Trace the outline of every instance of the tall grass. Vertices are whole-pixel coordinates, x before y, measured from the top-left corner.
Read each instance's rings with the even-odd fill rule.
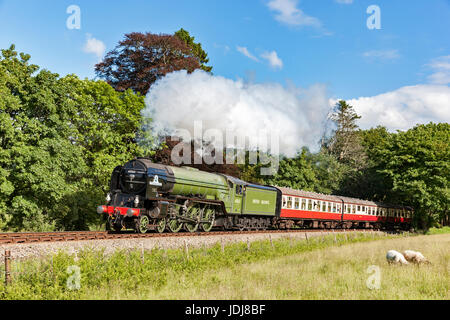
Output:
[[[448,226],[444,226],[446,227],[438,228],[430,228],[426,233],[427,235],[442,234],[449,234],[450,232],[450,227]]]
[[[364,280],[367,276],[365,268],[371,264],[387,265],[384,259],[385,251],[395,244],[404,244],[410,241],[429,242],[418,238],[431,239],[433,244],[440,237],[448,244],[449,236],[430,236],[413,237],[391,236],[387,237],[373,234],[343,234],[301,240],[287,239],[253,242],[248,249],[247,243],[230,244],[222,247],[219,243],[209,248],[184,250],[180,249],[143,251],[139,250],[119,251],[107,257],[102,250],[86,249],[74,256],[63,252],[48,257],[23,261],[13,261],[13,284],[7,287],[0,285],[0,299],[306,299],[413,298],[443,298],[448,287],[445,281],[436,281],[436,277],[448,279],[448,253],[436,252],[436,264],[424,267],[393,268],[383,271],[383,278],[390,281],[401,274],[401,284],[412,284],[406,291],[397,286],[395,291],[387,288],[387,282],[383,282],[383,290],[374,292],[366,288]],[[78,266],[80,271],[80,289],[72,290],[68,284],[75,275],[67,271],[70,265]],[[422,279],[419,285],[413,283],[418,279]]]

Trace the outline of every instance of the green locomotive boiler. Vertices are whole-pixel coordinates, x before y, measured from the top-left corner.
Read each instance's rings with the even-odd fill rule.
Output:
[[[210,173],[187,167],[175,167],[154,163],[146,158],[138,158],[127,163],[123,166],[116,167],[112,173],[110,191],[107,196],[107,204],[98,207],[98,213],[104,214],[107,220],[107,229],[119,230],[133,229],[137,232],[144,233],[149,230],[177,232],[183,229],[189,232],[203,231],[208,232],[217,226],[224,229],[261,230],[269,228],[276,219],[280,217],[282,193],[278,188],[247,183],[239,179],[224,174]]]

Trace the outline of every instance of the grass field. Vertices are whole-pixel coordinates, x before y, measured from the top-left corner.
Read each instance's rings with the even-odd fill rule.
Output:
[[[120,252],[109,257],[104,256],[101,252],[89,250],[78,255],[78,261],[63,252],[51,258],[16,263],[12,285],[7,288],[0,284],[0,299],[7,299],[214,299],[220,300],[237,299],[261,299],[265,300],[282,299],[449,299],[450,276],[449,271],[450,249],[450,233],[436,235],[378,237],[374,240],[371,235],[355,235],[349,238],[329,236],[323,239],[291,240],[264,241],[252,243],[249,251],[246,243],[227,245],[223,253],[219,244],[212,248],[190,250],[189,259],[184,250],[155,250],[142,254],[140,250],[129,252]],[[431,265],[389,266],[384,257],[389,249],[401,251],[408,249],[420,251],[431,261]],[[67,269],[71,265],[78,265],[80,273],[80,286],[71,291],[69,284],[77,273]]]

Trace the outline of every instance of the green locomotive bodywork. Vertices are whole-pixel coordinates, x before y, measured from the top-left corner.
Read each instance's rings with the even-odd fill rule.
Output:
[[[220,175],[201,171],[197,169],[188,167],[170,167],[174,173],[175,181],[171,194],[176,195],[196,195],[207,199],[222,200],[224,194],[228,193],[229,187],[225,178]]]
[[[210,230],[212,226],[221,226],[227,229],[234,228],[264,228],[270,224],[270,219],[280,216],[281,208],[281,192],[278,188],[253,184],[241,180],[224,174],[206,172],[190,167],[177,167],[153,163],[149,159],[139,158],[126,163],[123,167],[118,167],[114,170],[111,181],[112,203],[114,207],[120,203],[120,207],[140,209],[136,211],[130,210],[130,216],[123,217],[125,210],[120,211],[123,216],[113,222],[131,226],[136,225],[135,229],[139,232],[145,231],[149,228],[156,228],[160,232],[166,228],[173,232],[177,232],[183,226],[190,232],[196,231],[198,227],[202,227],[204,231]]]

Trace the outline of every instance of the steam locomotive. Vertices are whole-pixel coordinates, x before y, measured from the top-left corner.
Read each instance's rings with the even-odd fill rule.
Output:
[[[215,228],[230,230],[252,230],[310,228],[364,228],[387,229],[410,229],[413,209],[409,207],[388,205],[351,198],[321,194],[272,186],[265,186],[249,183],[225,174],[204,172],[190,167],[176,167],[154,163],[146,158],[137,158],[115,168],[111,176],[110,191],[106,197],[107,203],[98,207],[97,212],[106,218],[106,229],[115,231],[132,230],[139,233],[146,233],[149,229],[161,233],[167,231],[175,233],[184,230],[191,233],[201,231],[208,232]]]

